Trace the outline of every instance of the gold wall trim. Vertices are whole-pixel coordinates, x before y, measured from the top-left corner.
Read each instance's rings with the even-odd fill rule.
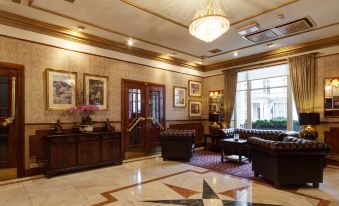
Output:
[[[30,0],[28,4],[29,7],[42,11],[52,14],[71,20],[79,22],[79,23],[88,25],[105,31],[113,33],[118,35],[123,36],[127,38],[131,38],[142,42],[156,46],[170,50],[174,52],[175,52],[187,55],[192,57],[199,58],[201,57],[191,53],[183,51],[177,49],[162,45],[149,41],[139,38],[138,37],[123,33],[101,26],[85,21],[81,20],[77,18],[72,17],[65,15],[46,9],[39,7],[34,5],[34,0]]]
[[[206,67],[206,71],[210,71],[218,69],[225,69],[229,67],[242,66],[240,65],[248,64],[261,61],[264,61],[276,58],[293,55],[300,53],[311,51],[328,47],[339,45],[339,35],[327,38],[309,42],[281,48],[272,51],[266,52],[261,53],[248,56],[230,60],[214,64],[209,65]]]
[[[174,65],[180,66],[187,67],[200,71],[204,71],[204,66],[193,64],[184,60],[177,58],[165,58],[162,54],[142,49],[135,47],[129,47],[125,44],[112,41],[99,37],[92,35],[75,31],[62,27],[39,21],[3,11],[0,10],[0,24],[39,33],[71,41],[101,48],[109,50],[123,53],[145,58],[149,59],[163,62]]]
[[[79,53],[89,55],[103,58],[120,61],[142,66],[154,69],[158,69],[164,71],[176,73],[184,75],[193,76],[202,78],[204,76],[199,75],[183,73],[184,72],[168,70],[158,67],[154,66],[150,66],[145,64],[138,63],[125,60],[118,59],[110,57],[94,54],[80,51],[76,51],[74,50],[61,47],[47,44],[23,39],[18,38],[6,35],[4,35],[0,34],[0,36],[8,38],[15,39],[21,41],[32,43],[41,45],[65,50]]]

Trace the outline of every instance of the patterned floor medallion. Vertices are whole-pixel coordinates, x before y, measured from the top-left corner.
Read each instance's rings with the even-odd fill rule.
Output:
[[[213,205],[234,206],[275,206],[277,205],[269,204],[256,203],[239,201],[228,200],[224,200],[220,198],[219,197],[205,180],[203,180],[203,185],[202,198],[200,199],[187,199],[187,192],[185,191],[192,191],[192,193],[200,193],[195,191],[189,190],[185,188],[181,188],[177,186],[170,186],[165,184],[171,188],[173,187],[177,188],[174,190],[177,192],[186,198],[186,199],[165,200],[161,200],[143,201],[145,202],[152,203],[156,203],[172,205],[176,205],[197,206],[205,206],[205,204],[203,203],[209,202],[213,204]],[[242,190],[247,188],[249,187],[244,187],[237,189],[223,192],[219,193],[219,194],[227,196],[234,198],[237,191]]]

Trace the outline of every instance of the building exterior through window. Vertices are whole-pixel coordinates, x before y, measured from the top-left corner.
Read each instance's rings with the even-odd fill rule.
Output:
[[[236,128],[270,129],[275,130],[293,130],[298,131],[299,129],[297,114],[289,82],[289,77],[288,64],[269,67],[239,72],[238,76],[237,93],[232,124]]]

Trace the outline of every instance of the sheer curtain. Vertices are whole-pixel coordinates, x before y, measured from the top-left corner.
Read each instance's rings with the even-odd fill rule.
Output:
[[[237,69],[228,69],[230,70],[225,70],[223,71],[224,77],[224,105],[225,119],[226,127],[229,128],[230,126],[231,121],[233,112],[236,95],[237,83],[237,76],[238,72]]]
[[[315,70],[315,52],[310,54],[309,54],[288,58],[289,64],[290,77],[293,95],[294,97],[297,110],[298,113],[302,113],[313,112],[314,108],[314,96],[315,90],[314,86]]]

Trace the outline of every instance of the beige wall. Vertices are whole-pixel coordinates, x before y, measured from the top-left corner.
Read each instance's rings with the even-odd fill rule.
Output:
[[[315,104],[315,111],[321,113],[321,122],[338,122],[336,123],[323,123],[315,128],[319,131],[319,140],[323,142],[324,135],[324,131],[328,131],[330,127],[339,127],[339,118],[324,118],[324,107],[323,103],[324,99],[324,92],[323,79],[329,77],[339,77],[339,54],[334,55],[326,56],[316,58],[315,82],[316,93]],[[205,94],[205,98],[208,98],[208,92],[212,90],[216,90],[223,89],[224,85],[223,80],[223,75],[219,75],[214,77],[204,78],[205,87],[204,88]],[[204,110],[208,112],[208,106],[206,103]]]
[[[79,121],[79,117],[75,114],[71,115],[67,112],[59,111],[48,111],[46,108],[46,80],[45,69],[48,68],[76,72],[78,73],[78,93],[82,96],[82,91],[83,73],[109,76],[109,109],[106,111],[101,111],[92,117],[94,121],[104,121],[107,117],[112,121],[121,121],[121,79],[127,79],[144,81],[162,84],[166,84],[166,119],[171,120],[184,120],[189,119],[187,108],[173,108],[173,86],[188,87],[188,80],[204,81],[201,77],[193,76],[149,67],[117,60],[80,53],[29,42],[5,37],[0,37],[0,61],[10,63],[20,64],[25,66],[25,132],[25,140],[26,168],[28,167],[29,153],[29,144],[28,137],[34,134],[37,129],[47,129],[51,125],[44,125],[41,123],[54,123],[58,118],[63,122],[70,122]],[[116,122],[115,127],[120,130],[120,124]],[[67,127],[73,127],[68,124]]]

